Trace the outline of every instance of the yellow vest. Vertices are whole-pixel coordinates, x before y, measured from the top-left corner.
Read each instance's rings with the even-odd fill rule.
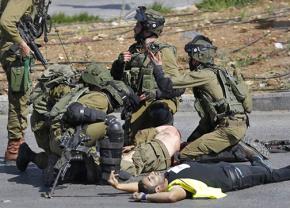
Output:
[[[184,179],[177,179],[171,182],[168,186],[168,191],[172,190],[172,188],[176,185],[180,186],[187,191],[191,193],[192,193],[192,198],[204,198],[215,199],[222,198],[226,196],[226,194],[222,192],[220,188],[215,188],[207,186],[206,184],[200,181],[192,179],[186,178],[182,178]]]

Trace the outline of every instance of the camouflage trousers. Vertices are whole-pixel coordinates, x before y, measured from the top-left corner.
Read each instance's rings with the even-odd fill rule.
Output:
[[[181,158],[188,158],[193,159],[198,156],[202,155],[206,155],[212,153],[218,153],[222,151],[228,147],[232,146],[236,144],[245,136],[247,128],[246,119],[242,118],[238,118],[233,120],[229,119],[225,119],[225,121],[219,125],[211,132],[204,134],[198,138],[191,142],[181,150],[180,154]]]
[[[136,139],[140,142],[131,152],[124,154],[121,161],[121,169],[135,176],[137,176],[143,173],[154,171],[166,170],[171,164],[171,158],[166,147],[161,141],[154,138],[157,133],[153,127],[148,129],[140,130],[136,135]]]
[[[27,117],[29,113],[29,98],[31,90],[30,86],[25,89],[20,85],[18,90],[12,90],[15,89],[11,86],[15,86],[14,81],[18,79],[22,79],[24,69],[24,65],[13,55],[10,54],[6,51],[0,50],[0,61],[5,72],[7,78],[8,84],[8,100],[9,104],[8,113],[8,121],[7,125],[8,135],[8,139],[19,139],[24,137],[24,132],[27,127]]]

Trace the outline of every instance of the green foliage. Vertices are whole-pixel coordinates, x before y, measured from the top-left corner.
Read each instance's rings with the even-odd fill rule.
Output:
[[[197,3],[197,7],[202,10],[215,11],[217,11],[231,7],[242,7],[252,3],[254,3],[258,0],[205,0],[198,4]]]
[[[158,2],[154,2],[154,3],[148,6],[148,8],[149,8],[160,13],[164,14],[168,13],[172,11],[172,9],[163,5],[163,4]]]
[[[59,24],[64,23],[68,23],[85,22],[97,22],[101,20],[99,16],[97,16],[89,15],[88,13],[84,12],[74,15],[70,16],[66,15],[62,12],[59,12],[59,13],[52,15],[52,19],[53,23]]]

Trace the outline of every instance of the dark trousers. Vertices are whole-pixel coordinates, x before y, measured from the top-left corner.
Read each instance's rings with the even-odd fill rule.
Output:
[[[224,163],[220,163],[224,172],[220,174],[221,179],[219,184],[215,184],[225,192],[243,189],[246,188],[268,183],[280,182],[283,181],[290,180],[290,166],[278,169],[270,169],[263,166],[259,164],[247,165],[238,164],[238,165]]]

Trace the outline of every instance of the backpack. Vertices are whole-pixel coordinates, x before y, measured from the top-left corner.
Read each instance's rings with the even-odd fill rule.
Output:
[[[252,109],[253,109],[252,96],[248,86],[247,85],[244,80],[240,71],[239,71],[235,69],[232,76],[228,71],[218,68],[217,71],[218,78],[224,82],[225,82],[224,85],[226,85],[228,89],[225,89],[225,91],[231,91],[239,102],[242,103],[245,112],[250,113],[251,113]],[[227,99],[227,92],[225,92],[226,96]]]

